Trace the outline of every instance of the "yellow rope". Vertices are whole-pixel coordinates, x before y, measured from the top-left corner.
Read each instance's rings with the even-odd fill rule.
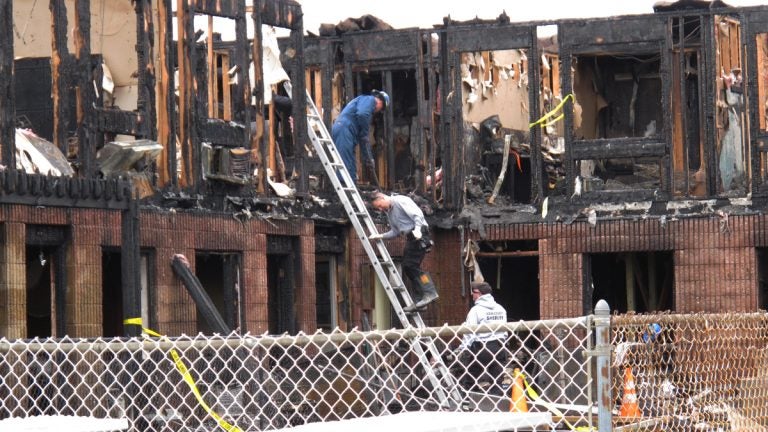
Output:
[[[544,123],[548,119],[556,114],[564,105],[569,99],[573,99],[573,94],[568,94],[556,107],[546,114],[534,122],[529,124],[529,128],[532,128],[537,125]],[[551,121],[541,126],[544,127],[551,125],[560,120],[565,116],[562,112],[561,114]]]
[[[176,367],[179,371],[200,405],[210,416],[214,418],[222,429],[229,432],[243,432],[240,428],[227,422],[207,405],[204,401],[202,396],[190,372],[175,349],[171,349],[170,353]],[[143,332],[151,336],[158,337],[162,339],[168,340],[168,338],[150,329],[143,327],[142,318],[130,318],[123,321],[128,325],[136,325],[141,327]]]

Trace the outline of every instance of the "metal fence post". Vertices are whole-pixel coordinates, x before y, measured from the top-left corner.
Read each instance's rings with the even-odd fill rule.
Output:
[[[595,356],[596,360],[597,378],[598,406],[598,428],[599,432],[610,432],[612,429],[612,409],[610,355],[611,355],[610,332],[610,308],[608,304],[605,300],[599,300],[595,307],[595,315],[594,319],[596,336]]]

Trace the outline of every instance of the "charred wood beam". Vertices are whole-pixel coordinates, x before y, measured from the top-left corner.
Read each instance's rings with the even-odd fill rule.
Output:
[[[0,144],[2,156],[2,164],[8,167],[15,167],[15,115],[14,92],[14,48],[13,25],[13,1],[8,1],[0,2]]]
[[[172,267],[177,276],[179,277],[196,304],[198,311],[210,326],[214,332],[224,335],[229,334],[232,330],[227,325],[211,299],[208,295],[198,279],[189,267],[188,261],[183,255],[177,254],[172,261]]]
[[[66,2],[51,0],[49,4],[52,20],[52,55],[51,59],[52,77],[52,92],[54,119],[53,141],[64,154],[68,154],[67,143],[67,133],[70,128],[69,121],[75,103],[69,99],[67,91],[70,85],[68,77],[72,68],[70,56],[67,45],[67,30],[68,24]]]
[[[135,5],[137,32],[138,94],[137,109],[141,114],[144,125],[143,133],[136,138],[157,139],[155,85],[156,78],[154,61],[154,24],[151,0],[136,0]]]
[[[449,210],[458,208],[460,204],[457,195],[457,181],[453,161],[453,150],[454,146],[449,144],[460,142],[457,131],[461,128],[454,123],[460,122],[461,116],[457,119],[455,118],[456,106],[455,100],[461,100],[461,95],[455,93],[456,85],[461,80],[459,71],[457,54],[449,51],[448,38],[444,33],[440,39],[440,63],[440,76],[445,78],[441,81],[440,90],[440,98],[442,105],[440,116],[441,150],[442,167],[444,172],[443,189],[444,206]],[[445,18],[444,22],[447,27],[450,19]],[[459,86],[458,91],[462,91]]]
[[[673,74],[672,60],[670,55],[664,55],[672,52],[671,45],[668,44],[669,39],[666,38],[659,41],[657,51],[661,53],[660,69],[662,86],[661,90],[662,94],[662,131],[661,137],[667,145],[665,149],[665,154],[662,158],[662,180],[663,189],[658,199],[671,199],[673,192],[673,167],[672,148],[674,140],[673,135],[673,123],[674,114],[672,110],[672,102]]]
[[[90,177],[95,174],[95,148],[92,141],[96,131],[93,130],[93,121],[96,96],[93,91],[93,82],[94,77],[91,59],[90,42],[91,21],[90,0],[75,0],[75,21],[74,38],[76,52],[74,62],[76,66],[74,71],[76,84],[76,110],[77,126],[79,175]]]
[[[615,203],[626,202],[648,201],[658,199],[660,191],[647,189],[639,189],[635,190],[596,191],[583,191],[581,197],[573,200],[574,203],[587,206],[595,202]]]
[[[424,73],[425,69],[424,52],[421,48],[422,39],[422,32],[418,31],[416,35],[418,46],[415,79],[416,77],[417,125],[417,142],[410,144],[417,150],[413,156],[415,163],[414,173],[413,173],[417,192],[421,193],[425,193],[424,168],[428,165],[426,159],[426,137],[429,130],[431,112],[429,103],[435,99],[425,100],[425,80]],[[431,48],[430,36],[428,32],[423,33],[426,38],[427,46]],[[431,63],[431,55],[428,51],[427,58]]]
[[[151,135],[148,119],[140,112],[126,111],[114,109],[95,108],[95,124],[97,129],[102,132],[118,134],[132,135],[140,137]]]
[[[531,192],[532,202],[537,203],[544,199],[544,190],[542,174],[543,170],[540,168],[543,166],[541,148],[541,140],[542,136],[540,127],[534,127],[529,129],[530,133],[531,155],[530,163],[531,165]],[[535,122],[541,112],[539,95],[540,85],[528,85],[529,107],[529,119],[531,123]],[[538,39],[536,26],[529,29],[529,43],[527,55],[529,59],[539,59],[538,43],[532,43]],[[541,83],[541,71],[539,61],[528,61],[528,74],[530,83]]]
[[[656,141],[640,138],[623,138],[621,139],[603,139],[584,141],[573,141],[572,144],[571,156],[574,160],[616,158],[649,157],[662,157],[667,155],[667,143],[662,141]]]
[[[451,28],[447,31],[446,36],[450,52],[463,52],[484,51],[503,50],[515,48],[527,48],[531,46],[531,30],[526,26],[521,27],[509,26],[479,27],[482,29],[488,29],[488,31],[482,31],[475,26],[460,28]],[[441,51],[441,53],[447,53],[448,51]]]
[[[203,119],[204,122],[199,125],[201,142],[209,142],[213,144],[229,147],[242,147],[244,143],[248,141],[248,133],[247,128],[240,124],[234,124],[216,119]]]
[[[574,114],[573,109],[564,109],[564,133],[565,149],[563,165],[564,165],[567,191],[568,196],[572,195],[575,187],[575,161],[572,152],[572,146],[574,139]],[[562,92],[564,96],[573,92],[572,73],[572,53],[570,48],[562,42],[570,36],[566,30],[559,28],[558,33],[560,60],[560,70],[559,75],[561,80]]]
[[[358,32],[342,35],[345,59],[354,62],[373,62],[400,58],[407,59],[407,64],[412,65],[417,61],[417,55],[421,50],[418,31],[399,31],[395,32]]]
[[[107,179],[59,177],[30,174],[14,169],[8,169],[0,173],[0,203],[11,203],[35,206],[113,209],[127,209],[131,195],[132,186],[129,181],[118,179]]]
[[[263,62],[262,27],[262,18],[263,14],[261,9],[253,8],[251,16],[254,28],[251,59],[254,66],[254,82],[250,84],[254,92],[253,120],[255,123],[255,127],[250,136],[251,153],[256,156],[255,165],[259,167],[257,191],[261,193],[270,194],[269,188],[266,187],[267,181],[266,167],[268,163],[267,157],[268,153],[267,143],[265,139],[264,94]],[[294,120],[300,120],[304,115],[303,111],[299,116],[294,116]],[[296,100],[296,84],[294,84],[294,100]],[[296,114],[296,105],[294,102],[294,114]],[[303,99],[304,95],[300,93],[299,97]],[[295,128],[301,128],[296,123]],[[261,1],[259,6],[263,6]],[[303,76],[303,71],[299,75]]]
[[[433,46],[430,39],[427,43],[427,58],[429,59],[427,63],[429,95],[429,109],[425,112],[428,116],[429,133],[425,145],[429,144],[429,154],[426,155],[425,162],[426,173],[434,178],[436,171],[438,145],[440,141],[438,137],[439,130],[436,123],[436,114],[438,114],[437,93],[438,89],[437,84],[439,68],[439,64],[433,60],[436,53],[433,52]],[[431,190],[432,199],[436,201],[438,196],[438,190],[436,182],[432,181]],[[426,32],[429,38],[431,38],[431,32]]]
[[[178,186],[176,150],[176,133],[177,117],[176,113],[175,80],[174,76],[175,64],[173,57],[174,46],[172,24],[173,13],[172,8],[172,0],[159,0],[158,5],[159,48],[160,66],[160,84],[158,88],[158,109],[157,116],[159,140],[164,146],[164,150],[158,161],[159,184],[164,185],[170,184],[174,189]]]
[[[307,153],[303,150],[304,143],[309,143],[308,131],[306,115],[306,79],[304,58],[303,25],[303,17],[299,10],[299,15],[294,17],[293,28],[290,35],[295,51],[295,61],[291,62],[292,67],[290,71],[293,85],[291,98],[294,102],[292,108],[292,114],[294,121],[294,133],[293,140],[297,158],[297,170],[300,174],[298,183],[296,187],[298,194],[303,195],[309,193],[309,164]],[[327,87],[323,89],[323,95],[329,98],[333,94],[330,90],[332,79],[326,79]],[[330,108],[326,113],[330,114]]]
[[[194,31],[194,14],[190,11],[189,2],[179,1],[176,13],[177,17],[178,39],[177,45],[179,85],[178,83],[179,98],[178,112],[179,122],[178,131],[181,150],[181,173],[180,186],[195,189],[199,184],[199,180],[202,174],[199,165],[199,149],[196,149],[197,137],[194,120],[197,107],[197,100],[195,90],[195,59],[196,55]],[[176,155],[169,155],[170,158]]]
[[[141,273],[140,236],[140,228],[138,202],[129,194],[127,198],[127,208],[121,213],[121,254],[122,312],[124,317],[141,317],[141,286],[139,277]],[[139,336],[141,332],[141,327],[133,325],[124,325],[124,336]]]
[[[578,20],[570,21],[560,24],[558,32],[567,31],[570,37],[565,40],[559,39],[562,45],[571,46],[574,53],[591,52],[600,52],[604,53],[615,52],[627,53],[625,46],[631,47],[633,52],[645,52],[656,47],[659,41],[663,41],[667,30],[665,17],[650,15],[637,17],[621,17],[621,19],[593,20]],[[618,51],[613,48],[619,44],[624,45]]]
[[[302,20],[303,14],[301,6],[298,2],[291,0],[258,0],[258,8],[262,23],[264,24],[300,31],[303,35],[303,25]]]
[[[250,45],[247,34],[247,20],[244,1],[237,1],[237,15],[235,19],[236,46],[232,55],[234,63],[237,67],[238,78],[233,90],[232,94],[237,96],[232,98],[232,119],[236,122],[246,125],[249,124],[250,113],[248,111],[251,105],[251,95],[249,85],[250,80],[249,75]],[[245,146],[249,137],[247,133],[238,146]],[[246,128],[246,132],[249,132],[249,128]]]

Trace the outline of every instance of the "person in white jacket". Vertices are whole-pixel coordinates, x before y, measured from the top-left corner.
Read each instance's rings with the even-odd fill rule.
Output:
[[[502,380],[507,356],[504,346],[507,336],[506,331],[465,333],[459,348],[459,358],[469,374],[462,377],[466,387],[478,386],[482,387],[481,383],[490,383],[491,393],[501,394],[500,384]],[[491,286],[485,282],[471,282],[471,288],[474,305],[469,311],[464,325],[477,325],[503,323],[507,323],[507,313],[504,307],[497,303],[493,297]],[[469,384],[470,379],[475,381]]]

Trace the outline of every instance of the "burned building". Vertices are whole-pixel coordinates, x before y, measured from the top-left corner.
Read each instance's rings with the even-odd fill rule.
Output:
[[[134,317],[168,335],[229,331],[269,333],[397,326],[391,308],[308,140],[304,93],[308,90],[329,127],[347,101],[377,88],[392,95],[392,107],[374,120],[372,135],[376,175],[383,190],[413,195],[426,212],[437,246],[425,261],[440,289],[440,299],[423,315],[430,324],[462,322],[469,303],[468,280],[483,275],[514,321],[585,314],[603,297],[618,311],[747,311],[767,307],[768,238],[765,234],[768,56],[768,7],[733,8],[719,2],[689,0],[657,5],[652,14],[598,19],[515,23],[505,13],[493,20],[453,21],[449,18],[430,29],[391,29],[371,16],[327,27],[320,36],[304,36],[301,7],[291,0],[187,2],[119,0],[95,4],[74,0],[49,3],[3,2],[0,17],[0,137],[3,170],[0,174],[0,335],[10,338],[133,334],[140,330],[123,322]],[[359,181],[360,189],[373,189],[368,172]],[[402,253],[402,242],[390,242],[394,259]],[[288,36],[277,39],[272,28],[286,29]]]

